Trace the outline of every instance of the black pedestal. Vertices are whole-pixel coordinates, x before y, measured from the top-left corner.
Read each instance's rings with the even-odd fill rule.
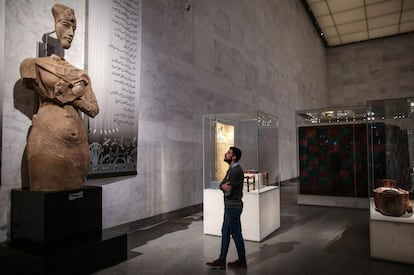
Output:
[[[11,221],[11,239],[14,244],[24,244],[31,243],[46,246],[62,245],[66,242],[70,242],[87,237],[99,240],[102,227],[102,192],[100,187],[85,187],[84,188],[75,190],[51,192],[43,192],[24,190],[12,190]]]
[[[60,247],[50,248],[40,253],[37,248],[36,250],[16,248],[12,243],[4,243],[0,244],[0,274],[5,275],[57,275],[80,275],[93,273],[99,270],[119,263],[127,259],[127,234],[109,231],[104,231],[99,241],[94,240],[92,241],[85,240],[84,243],[77,243]]]
[[[85,187],[77,190],[52,192],[37,192],[25,190],[12,190],[11,223],[11,241],[0,245],[0,274],[89,274],[102,268],[111,266],[127,259],[127,234],[111,231],[102,231],[102,192],[100,187]]]

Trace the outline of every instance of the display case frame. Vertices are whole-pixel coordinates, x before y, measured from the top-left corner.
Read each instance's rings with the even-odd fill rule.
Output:
[[[204,205],[203,210],[204,234],[221,236],[221,224],[224,212],[223,193],[218,187],[228,167],[224,162],[224,154],[232,145],[241,149],[242,155],[240,162],[245,174],[243,193],[244,210],[241,218],[244,240],[260,241],[280,227],[280,176],[279,169],[278,138],[279,120],[273,115],[259,111],[252,112],[240,113],[207,114],[203,116],[203,193]]]

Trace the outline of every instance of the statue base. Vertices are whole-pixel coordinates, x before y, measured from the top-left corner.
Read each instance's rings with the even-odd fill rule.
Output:
[[[104,230],[99,241],[83,239],[83,242],[76,242],[70,245],[59,246],[40,251],[36,248],[28,249],[22,249],[14,246],[12,242],[0,243],[0,265],[1,274],[14,275],[28,274],[43,275],[51,275],[60,274],[64,275],[83,274],[91,274],[103,268],[109,267],[119,263],[127,259],[127,234],[108,230]]]
[[[102,227],[102,191],[100,187],[86,186],[80,189],[61,191],[53,191],[49,192],[22,190],[20,189],[12,190],[11,197],[11,240],[14,244],[25,243],[41,244],[43,246],[50,246],[59,245],[85,237],[91,238],[92,237],[100,238]]]
[[[7,274],[89,274],[98,270],[118,263],[127,259],[127,237],[126,233],[107,230],[102,231],[102,189],[98,187],[86,186],[80,189],[48,192],[21,190],[12,190],[11,203],[11,229],[10,242],[0,244],[0,260],[1,272]]]

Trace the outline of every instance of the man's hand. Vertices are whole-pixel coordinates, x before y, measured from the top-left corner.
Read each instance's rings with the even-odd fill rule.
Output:
[[[230,183],[226,183],[221,186],[222,190],[225,190],[223,191],[228,192],[232,190],[232,186],[230,185],[228,184]]]

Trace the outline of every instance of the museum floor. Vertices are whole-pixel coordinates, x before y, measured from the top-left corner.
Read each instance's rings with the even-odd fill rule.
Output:
[[[297,183],[290,183],[281,187],[281,228],[272,234],[260,243],[254,242],[246,242],[246,249],[248,269],[244,270],[215,270],[207,267],[204,263],[218,257],[220,238],[203,234],[203,222],[201,213],[175,220],[171,220],[133,233],[128,236],[129,252],[129,260],[107,269],[94,273],[99,275],[120,274],[262,274],[298,274],[302,275],[311,274],[353,274],[385,274],[413,274],[414,266],[371,259],[369,253],[369,210],[308,206],[296,205]],[[236,257],[235,244],[231,242],[228,261],[233,261]]]

